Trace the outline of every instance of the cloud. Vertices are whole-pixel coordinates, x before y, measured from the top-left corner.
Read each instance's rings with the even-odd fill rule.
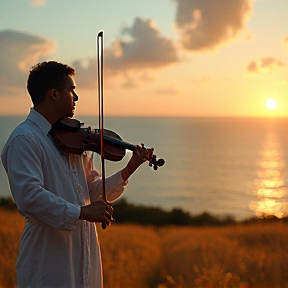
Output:
[[[180,60],[177,54],[176,48],[172,40],[161,35],[160,31],[157,28],[152,20],[143,20],[137,17],[131,27],[125,27],[122,32],[123,38],[127,37],[131,40],[118,40],[112,43],[111,48],[104,50],[104,67],[105,75],[110,78],[115,77],[119,77],[120,73],[123,77],[124,83],[121,84],[126,87],[133,87],[137,86],[144,81],[148,81],[149,77],[147,78],[148,72],[154,69],[158,69],[176,63]],[[87,64],[83,65],[81,60],[73,62],[73,65],[76,70],[76,79],[82,85],[87,85],[95,83],[96,59],[89,59]],[[93,76],[88,79],[87,75]]]
[[[47,1],[48,0],[31,0],[30,2],[31,6],[41,6],[46,5]]]
[[[192,51],[200,51],[211,50],[230,41],[238,36],[245,28],[247,21],[251,15],[253,10],[252,6],[253,0],[173,0],[177,3],[176,22],[176,26],[179,30],[181,35],[181,41],[183,48]]]
[[[136,73],[133,71],[127,71],[129,70],[125,71],[124,72],[122,75],[123,80],[121,86],[124,88],[133,88],[140,87],[143,83],[147,83],[152,82],[156,79],[151,75],[153,74],[146,72],[148,71],[139,71]]]
[[[96,56],[94,59],[93,57],[85,60],[77,60],[72,63],[72,66],[75,70],[75,79],[77,83],[77,86],[81,86],[83,88],[91,88],[95,89],[95,88],[97,84],[97,67]]]
[[[115,41],[113,44],[113,50],[111,50],[107,56],[107,62],[108,66],[114,69],[131,69],[154,68],[163,67],[179,61],[176,51],[176,48],[171,39],[161,36],[160,31],[156,28],[155,23],[151,20],[141,20],[140,18],[136,18],[132,27],[127,27],[123,29],[122,33],[131,37],[132,41]]]
[[[173,95],[177,94],[177,92],[175,88],[169,87],[168,88],[164,87],[165,88],[159,88],[154,90],[155,93],[158,94],[169,95]]]
[[[0,58],[0,95],[14,94],[15,90],[26,86],[27,74],[31,66],[35,64],[43,56],[53,53],[56,45],[55,41],[50,40],[45,38],[12,30],[0,31],[0,45],[1,49]]]
[[[267,73],[272,72],[277,69],[285,67],[285,63],[275,58],[271,57],[264,57],[260,59],[252,61],[251,62],[247,67],[247,71],[250,73],[256,74],[261,73]]]

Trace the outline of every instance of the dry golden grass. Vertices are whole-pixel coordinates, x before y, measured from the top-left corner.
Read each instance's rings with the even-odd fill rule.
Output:
[[[100,233],[100,241],[102,246],[105,286],[107,288],[161,287],[190,288],[195,287],[208,288],[242,288],[246,287],[265,288],[279,288],[288,287],[288,225],[281,223],[271,223],[263,225],[258,224],[244,226],[238,225],[220,228],[167,227],[158,229],[149,227],[123,225],[110,227],[105,231]]]
[[[288,277],[287,273],[288,263],[288,234],[287,225],[279,223],[277,224],[255,225],[249,226],[237,226],[221,228],[165,228],[161,229],[160,233],[162,241],[162,249],[166,252],[163,256],[165,265],[165,273],[170,276],[170,282],[178,283],[178,287],[235,287],[282,288],[288,286]]]
[[[129,225],[122,226],[116,225],[112,225],[104,231],[98,228],[102,253],[104,279],[105,283],[104,287],[111,287],[116,288],[127,287],[155,287],[154,283],[158,283],[160,261],[162,258],[162,253],[158,234],[154,228],[150,227],[145,227],[134,225],[129,226]]]
[[[166,288],[171,287],[176,288],[242,288],[246,287],[261,288],[283,288],[288,287],[288,225],[283,223],[271,223],[263,225],[258,224],[242,226],[238,225],[220,228],[166,227],[161,228],[147,227],[136,225],[112,225],[105,230],[99,229],[99,235],[103,258],[104,282],[106,288],[158,288]],[[0,210],[0,287],[15,287],[15,264],[18,252],[18,247],[24,222],[19,213]]]
[[[15,280],[16,276],[15,269],[15,265],[18,253],[18,249],[21,235],[23,230],[24,222],[23,217],[17,212],[9,212],[5,210],[0,209],[0,263],[0,288],[4,287],[7,288],[11,287],[15,287]]]

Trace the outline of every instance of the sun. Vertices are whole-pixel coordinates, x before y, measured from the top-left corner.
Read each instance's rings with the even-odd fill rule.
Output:
[[[276,99],[271,98],[267,100],[266,103],[266,107],[270,110],[275,110],[277,108],[278,104]]]

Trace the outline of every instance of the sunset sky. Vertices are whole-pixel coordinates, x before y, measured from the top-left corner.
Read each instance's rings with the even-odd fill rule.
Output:
[[[105,46],[104,59],[104,92],[105,114],[119,116],[201,116],[205,117],[224,116],[288,116],[288,0],[115,0],[83,0],[0,0],[0,115],[17,114],[27,114],[31,106],[30,99],[26,91],[26,81],[30,67],[45,60],[56,60],[73,66],[76,70],[76,90],[80,97],[76,115],[97,114],[96,37],[99,31],[103,30]],[[270,110],[265,106],[268,98],[274,98],[278,103],[276,110]]]

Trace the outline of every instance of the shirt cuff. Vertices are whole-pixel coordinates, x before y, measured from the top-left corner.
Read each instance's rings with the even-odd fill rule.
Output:
[[[67,203],[67,208],[65,216],[65,224],[66,229],[70,230],[74,230],[73,229],[76,223],[79,218],[81,210],[81,207],[70,203]]]

